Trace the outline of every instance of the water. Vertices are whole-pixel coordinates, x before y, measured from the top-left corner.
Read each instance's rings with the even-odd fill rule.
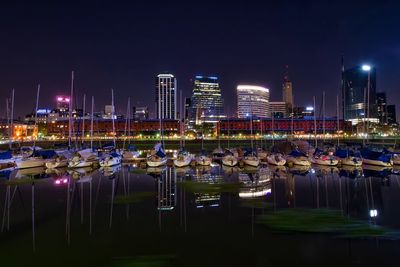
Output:
[[[324,208],[337,211],[342,217],[358,219],[369,225],[378,225],[394,231],[400,228],[400,212],[398,205],[400,198],[400,180],[396,174],[379,169],[365,170],[322,169],[316,167],[310,170],[278,168],[265,168],[261,170],[213,167],[179,169],[169,168],[141,170],[130,166],[121,166],[104,170],[91,169],[72,171],[62,170],[52,173],[45,173],[43,169],[26,170],[4,174],[0,188],[0,253],[2,266],[38,266],[42,265],[77,266],[254,266],[299,264],[336,266],[340,264],[351,265],[365,265],[393,263],[400,251],[398,238],[341,238],[331,233],[280,232],[259,222],[260,216],[273,214],[277,212],[298,209],[314,210]],[[215,191],[206,186],[226,184]]]

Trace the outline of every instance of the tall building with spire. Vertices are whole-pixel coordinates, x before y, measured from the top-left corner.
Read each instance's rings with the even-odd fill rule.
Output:
[[[293,100],[292,83],[289,79],[288,70],[288,66],[286,66],[286,70],[282,86],[282,98],[283,102],[285,102],[289,110],[290,109],[292,108],[294,104]]]

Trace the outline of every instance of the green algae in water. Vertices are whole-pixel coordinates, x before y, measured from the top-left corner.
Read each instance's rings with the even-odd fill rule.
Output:
[[[269,214],[259,216],[258,223],[265,225],[274,230],[286,232],[322,233],[335,233],[342,237],[366,238],[375,237],[389,237],[390,232],[381,226],[371,225],[366,222],[347,218],[342,216],[339,212],[325,209],[289,209],[287,210],[282,210]]]

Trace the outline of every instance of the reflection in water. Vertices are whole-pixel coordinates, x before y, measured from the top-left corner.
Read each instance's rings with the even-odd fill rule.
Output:
[[[221,174],[219,167],[213,167],[207,166],[206,168],[202,167],[195,168],[195,173],[191,177],[192,180],[199,183],[214,184],[223,183],[224,181],[223,177]],[[195,202],[195,208],[215,207],[219,207],[220,205],[221,194],[216,192],[194,192]]]
[[[160,174],[157,180],[157,210],[164,211],[173,210],[176,205],[176,200],[177,202],[176,195],[176,174],[173,168],[165,168]]]
[[[107,245],[116,244],[109,240],[114,235],[124,239],[117,233],[136,231],[146,231],[155,238],[162,238],[153,232],[171,220],[181,225],[181,233],[186,232],[188,217],[190,220],[190,232],[203,227],[208,220],[217,223],[222,219],[215,214],[227,214],[229,223],[237,223],[236,230],[247,229],[249,235],[250,210],[242,206],[244,201],[251,206],[251,225],[252,235],[256,237],[259,231],[255,222],[258,215],[280,209],[297,208],[327,208],[340,211],[341,215],[368,221],[373,224],[400,228],[400,216],[397,204],[400,199],[400,178],[386,170],[368,168],[364,170],[359,168],[322,168],[314,166],[307,168],[268,167],[255,170],[220,167],[181,168],[177,169],[167,167],[146,169],[146,174],[129,172],[128,166],[111,168],[66,170],[62,169],[47,171],[36,169],[10,172],[2,177],[4,181],[0,184],[1,210],[1,228],[2,236],[25,235],[23,223],[29,224],[29,239],[33,250],[37,250],[43,244],[41,238],[55,242],[56,237],[36,236],[36,232],[56,236],[60,227],[65,227],[65,237],[62,241],[72,246],[86,246],[88,241],[84,239],[82,230],[93,238],[102,237]],[[182,181],[217,185],[240,181],[239,193],[225,192],[190,191],[176,185]],[[149,198],[136,199],[134,203],[124,203],[118,206],[116,198],[123,196],[127,198],[150,190],[152,194]],[[53,215],[57,231],[51,232],[43,222],[47,217]],[[135,220],[128,223],[130,209],[138,210]],[[26,216],[24,208],[30,207],[30,217]],[[177,230],[172,227],[168,227],[168,232]],[[57,225],[57,215],[61,221]],[[224,227],[218,231],[224,232]],[[265,238],[260,234],[259,239]]]
[[[243,185],[239,193],[239,198],[251,198],[264,197],[271,193],[271,182],[272,174],[269,169],[262,168],[259,172],[254,174],[250,173],[239,173],[239,180]]]

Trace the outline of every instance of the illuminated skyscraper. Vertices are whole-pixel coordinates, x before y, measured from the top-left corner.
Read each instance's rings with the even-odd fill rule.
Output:
[[[194,83],[191,105],[191,115],[190,122],[196,122],[196,124],[200,124],[204,122],[215,123],[219,121],[219,118],[224,118],[223,101],[219,84],[217,77],[208,77],[199,75],[195,76]]]
[[[251,85],[237,85],[237,110],[239,118],[245,118],[250,116],[254,117],[263,118],[270,117],[269,96],[269,89],[264,87]]]
[[[371,121],[378,122],[376,108],[376,69],[368,66],[369,67],[364,69],[360,66],[359,66],[343,71],[343,89],[342,95],[344,111],[344,119],[350,121],[355,124],[364,120],[364,117]],[[369,102],[368,100],[368,85],[369,86]],[[370,105],[365,105],[368,101]]]
[[[156,119],[177,119],[177,112],[176,108],[177,102],[177,96],[176,92],[177,88],[177,82],[175,77],[171,74],[159,74],[156,79],[155,103],[156,109]]]

